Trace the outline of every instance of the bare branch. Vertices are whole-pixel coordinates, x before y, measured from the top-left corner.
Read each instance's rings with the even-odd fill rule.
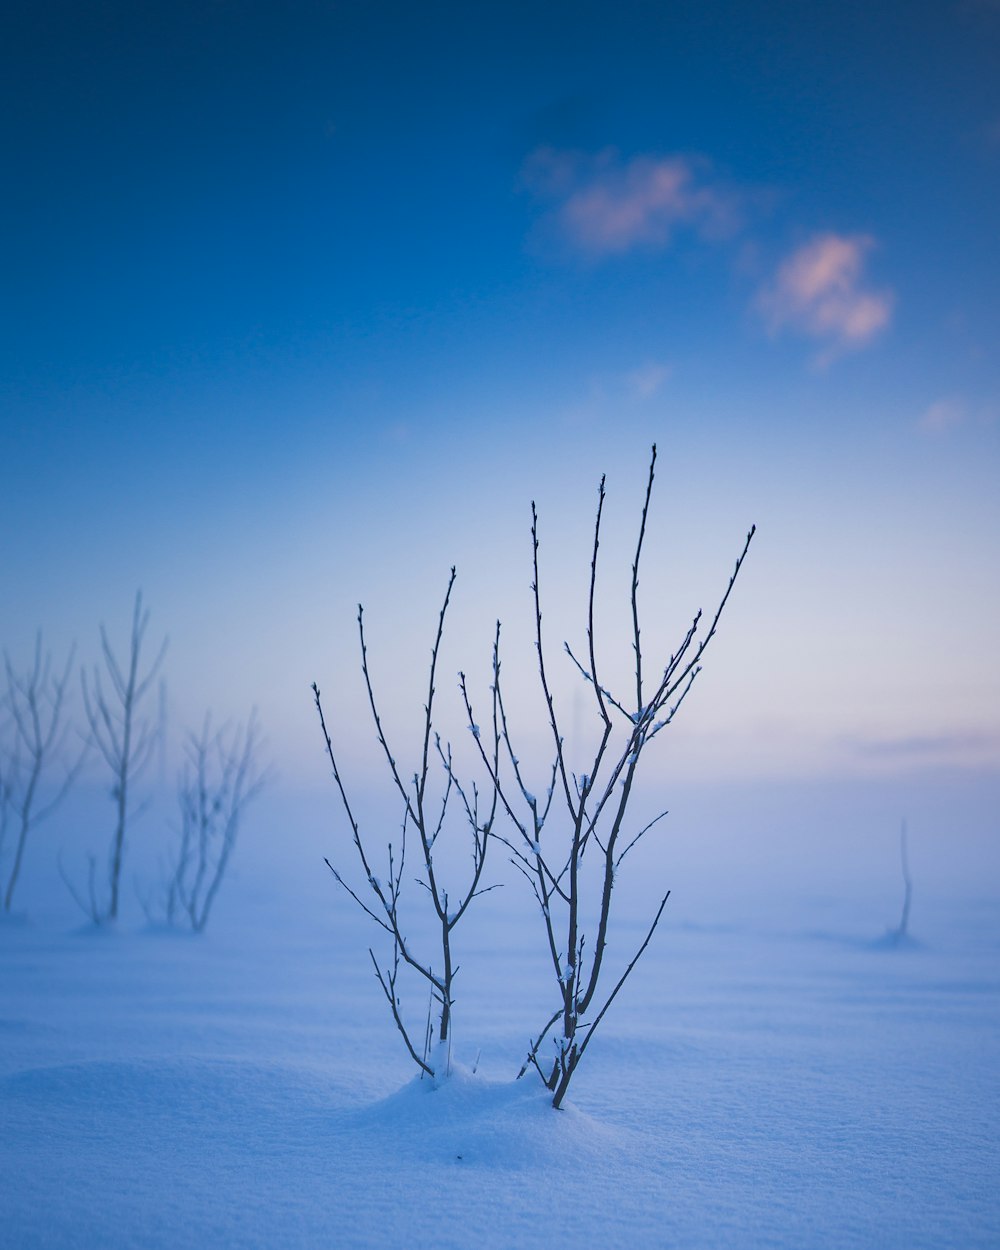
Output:
[[[637,714],[644,708],[642,682],[642,659],[640,641],[640,629],[638,607],[638,580],[640,560],[645,533],[648,512],[655,473],[656,445],[653,443],[646,491],[632,572],[631,599],[634,639],[636,690],[636,702]]]
[[[655,817],[636,834],[632,839],[618,855],[614,862],[614,870],[616,872],[627,854],[645,835],[650,829],[668,814],[668,810],[664,810]]]
[[[528,1055],[525,1060],[515,1079],[521,1079],[527,1071],[529,1066],[534,1066],[545,1079],[537,1062],[536,1056],[540,1045],[562,1013],[560,1009],[553,1014],[535,1041],[531,1045]]]
[[[660,903],[646,936],[601,1009],[593,1021],[587,1027],[588,1032],[580,1047],[579,1053],[581,1057],[589,1044],[594,1032],[646,949],[658,924],[670,895],[669,889]]]
[[[393,1018],[411,1057],[418,1066],[430,1077],[434,1077],[435,1073],[425,1060],[418,1055],[412,1043],[401,1017],[399,1009],[399,1001],[395,992],[396,972],[389,977],[384,976],[373,952],[369,947],[369,953],[375,970],[376,976],[389,1004]]]
[[[374,912],[366,904],[333,866],[328,858],[323,857],[325,862],[339,885],[346,891],[359,907],[377,924],[389,933],[393,934],[393,928]]]

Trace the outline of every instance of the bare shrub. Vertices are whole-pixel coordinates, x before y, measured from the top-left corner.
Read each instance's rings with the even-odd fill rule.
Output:
[[[603,684],[598,667],[594,623],[605,479],[601,478],[592,548],[585,648],[580,657],[565,643],[566,655],[590,690],[597,723],[597,746],[586,771],[576,775],[567,760],[565,741],[550,681],[550,668],[543,631],[539,573],[538,516],[532,502],[533,602],[538,671],[552,746],[547,789],[538,799],[515,749],[502,692],[498,626],[493,655],[493,698],[503,758],[501,770],[495,741],[487,752],[479,735],[464,673],[459,677],[466,711],[494,790],[514,827],[513,837],[503,839],[534,893],[542,915],[545,947],[554,978],[554,1010],[533,1041],[520,1075],[534,1066],[559,1107],[597,1028],[652,938],[670,893],[665,892],[641,943],[608,991],[605,963],[615,886],[624,859],[665,813],[637,829],[626,819],[640,760],[649,746],[673,720],[696,679],[755,532],[751,528],[720,603],[704,632],[700,610],[666,662],[650,676],[644,667],[638,594],[640,565],[655,472],[656,450],[654,445],[632,568],[631,603],[634,690],[615,694]],[[543,1058],[542,1043],[552,1033],[555,1052]]]
[[[42,633],[37,633],[31,668],[19,673],[5,651],[4,658],[6,685],[4,703],[7,714],[7,733],[0,744],[0,850],[10,822],[16,830],[13,858],[3,895],[3,910],[10,912],[31,831],[56,809],[70,788],[82,764],[87,748],[68,750],[73,728],[66,715],[66,694],[75,656],[72,647],[61,670],[53,670],[51,653],[43,650]],[[60,767],[62,776],[54,791],[46,788],[49,773]]]
[[[363,676],[375,730],[403,815],[398,843],[388,842],[386,876],[378,875],[368,836],[363,835],[339,768],[317,684],[312,687],[326,751],[366,885],[356,890],[329,860],[325,861],[339,884],[392,941],[389,962],[380,962],[372,948],[368,948],[378,981],[409,1054],[424,1075],[441,1078],[450,1068],[454,977],[458,972],[452,935],[475,897],[487,891],[479,887],[498,806],[494,791],[483,804],[476,785],[462,785],[454,770],[451,744],[442,741],[434,727],[435,680],[444,626],[456,573],[452,567],[433,645],[422,727],[422,748],[414,770],[404,775],[387,740],[373,687],[365,637],[363,607],[357,614]],[[431,953],[417,951],[403,932],[403,891],[408,852],[415,840],[418,881],[430,906],[439,941]],[[434,861],[434,849],[456,806],[471,841],[472,873],[458,892],[447,888]],[[407,968],[424,982],[436,1009],[436,1027],[430,1011],[421,1035],[404,1015],[399,984],[400,973]],[[495,720],[490,752],[495,772],[499,751],[499,736]],[[430,782],[433,771],[443,780],[435,789]]]
[[[909,933],[909,920],[912,898],[912,882],[909,863],[907,822],[904,818],[901,822],[899,841],[900,867],[903,884],[903,899],[899,923],[894,927],[887,930],[883,937],[877,944],[884,947],[910,947],[918,945]]]
[[[143,701],[161,666],[168,645],[165,637],[153,663],[141,674],[142,649],[149,621],[149,611],[143,609],[141,592],[136,593],[127,656],[125,663],[119,663],[102,623],[100,631],[104,676],[100,665],[95,666],[90,683],[84,671],[82,678],[84,704],[92,738],[112,775],[111,795],[115,805],[116,818],[108,862],[108,890],[106,902],[100,898],[96,880],[96,858],[90,856],[87,895],[83,898],[64,874],[64,878],[77,902],[96,924],[118,919],[121,873],[129,823],[140,811],[131,807],[132,789],[150,762],[157,742],[157,723],[142,712]]]
[[[165,909],[168,923],[186,923],[196,932],[203,932],[227,869],[245,810],[265,785],[269,776],[259,766],[260,731],[255,712],[244,727],[212,729],[210,716],[206,716],[201,732],[188,734],[185,746],[185,762],[177,788],[181,816],[180,835],[166,890]]]

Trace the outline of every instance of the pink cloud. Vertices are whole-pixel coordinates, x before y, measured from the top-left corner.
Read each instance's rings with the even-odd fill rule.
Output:
[[[624,162],[613,149],[594,156],[543,149],[534,153],[524,168],[525,183],[537,194],[556,203],[552,219],[561,238],[580,251],[596,257],[626,253],[638,247],[661,250],[669,246],[677,227],[691,227],[708,237],[726,236],[739,225],[735,195],[707,181],[705,163],[682,157],[636,157]]]
[[[639,400],[646,400],[651,398],[660,391],[664,384],[670,376],[671,370],[669,366],[650,361],[626,373],[623,380],[628,393]]]
[[[932,433],[942,433],[963,423],[966,417],[966,409],[964,403],[957,397],[947,397],[939,400],[931,404],[923,413],[919,419],[918,424],[922,430]]]
[[[759,293],[756,307],[774,333],[786,328],[826,343],[828,349],[821,359],[827,362],[840,351],[864,346],[889,324],[895,299],[888,290],[876,291],[864,288],[864,270],[867,256],[875,242],[867,235],[849,236],[827,233],[815,237],[799,248],[781,264],[773,281]]]
[[[973,429],[986,429],[997,425],[1000,420],[1000,404],[988,401],[975,401],[960,395],[943,396],[926,408],[917,420],[917,427],[927,433],[937,435],[945,434],[961,426]]]

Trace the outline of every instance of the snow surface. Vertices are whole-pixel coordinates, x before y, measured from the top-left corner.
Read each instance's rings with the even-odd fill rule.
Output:
[[[9,1247],[617,1247],[995,1247],[1000,1244],[1000,923],[995,898],[973,891],[931,903],[917,888],[913,919],[919,943],[892,949],[877,940],[895,917],[895,881],[883,911],[842,896],[800,905],[754,890],[751,905],[696,922],[681,898],[597,1035],[562,1112],[553,1112],[536,1078],[512,1081],[549,1000],[531,908],[512,924],[506,890],[489,895],[456,933],[461,950],[454,1074],[437,1089],[414,1077],[367,960],[372,931],[322,866],[309,890],[267,874],[235,876],[207,933],[199,937],[137,927],[107,933],[44,919],[0,925],[0,1238]],[[638,903],[614,932],[619,958],[640,939],[649,915]]]

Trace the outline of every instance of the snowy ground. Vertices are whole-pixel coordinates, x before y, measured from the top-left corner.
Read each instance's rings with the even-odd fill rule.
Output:
[[[1000,1244],[1000,928],[995,895],[985,885],[932,900],[918,894],[913,919],[920,946],[883,950],[871,941],[895,918],[896,882],[885,910],[838,896],[795,902],[755,887],[740,908],[676,905],[591,1049],[563,1113],[552,1112],[536,1080],[511,1081],[546,1000],[530,914],[512,923],[490,895],[464,937],[454,1077],[437,1091],[415,1080],[367,964],[368,928],[322,875],[289,906],[284,881],[237,876],[213,927],[199,938],[129,926],[110,934],[43,919],[0,926],[0,1228],[5,1246],[647,1247],[994,1247]],[[639,906],[618,935],[623,950],[643,921]]]

